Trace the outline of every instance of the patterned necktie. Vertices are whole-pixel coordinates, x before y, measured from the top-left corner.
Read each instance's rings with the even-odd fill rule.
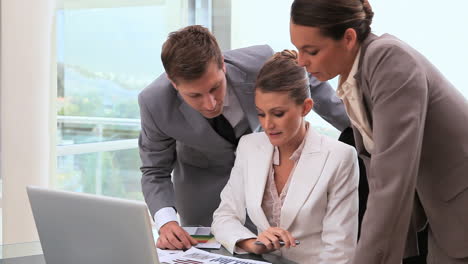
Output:
[[[237,146],[238,140],[235,135],[234,129],[233,128],[227,119],[222,114],[212,119],[212,124],[213,128],[218,134],[228,141],[236,146]]]

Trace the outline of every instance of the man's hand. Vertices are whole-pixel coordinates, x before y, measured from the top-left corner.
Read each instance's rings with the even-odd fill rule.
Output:
[[[156,246],[162,249],[173,249],[171,250],[180,249],[189,249],[192,245],[196,245],[197,241],[193,238],[181,227],[180,227],[178,223],[174,221],[172,221],[165,224],[160,228],[159,233],[159,237]]]

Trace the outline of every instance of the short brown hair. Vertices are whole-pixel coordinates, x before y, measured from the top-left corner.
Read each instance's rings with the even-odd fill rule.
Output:
[[[170,33],[168,38],[162,46],[161,59],[167,75],[172,81],[176,82],[180,80],[184,80],[188,81],[200,78],[204,73],[209,63],[213,61],[221,68],[223,64],[223,57],[221,51],[215,38],[209,31],[207,28],[199,25],[192,25]]]
[[[368,0],[296,0],[292,3],[291,10],[291,22],[298,25],[313,27],[318,27],[323,35],[338,40],[342,39],[346,30],[351,27],[356,31],[358,41],[361,42],[371,33],[371,25],[374,14]]]
[[[309,80],[304,67],[299,66],[297,62],[297,51],[284,50],[281,52],[277,52],[264,64],[259,73],[256,80],[255,89],[264,92],[287,92],[290,98],[295,101],[296,104],[301,105],[310,95]]]

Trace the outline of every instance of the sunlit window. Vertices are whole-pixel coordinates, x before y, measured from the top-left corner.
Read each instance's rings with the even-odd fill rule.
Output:
[[[58,100],[57,119],[57,173],[53,184],[58,188],[142,200],[140,182],[141,174],[139,170],[140,163],[137,146],[137,139],[140,128],[139,111],[137,99],[138,93],[164,71],[160,59],[161,45],[167,37],[168,33],[194,22],[197,8],[191,1],[162,0],[116,1],[72,1],[68,0],[57,12],[56,28],[57,50]]]
[[[139,160],[137,139],[140,128],[137,94],[163,72],[160,57],[161,46],[169,33],[190,24],[203,24],[213,31],[223,50],[268,43],[275,51],[294,49],[289,36],[289,11],[292,1],[250,0],[219,1],[201,0],[66,0],[57,12],[57,70],[58,74],[57,145],[57,174],[53,182],[57,188],[130,198],[141,199]],[[423,54],[467,97],[468,87],[464,80],[468,51],[468,34],[464,34],[468,19],[464,13],[468,6],[465,0],[452,0],[443,5],[439,2],[422,0],[406,1],[401,0],[391,1],[371,0],[375,14],[372,31],[377,34],[390,33],[409,43]],[[307,117],[313,127],[321,133],[338,138],[339,132],[313,112]],[[336,79],[329,82],[336,88]]]

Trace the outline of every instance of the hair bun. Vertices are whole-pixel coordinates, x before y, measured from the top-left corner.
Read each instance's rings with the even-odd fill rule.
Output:
[[[368,0],[361,0],[363,7],[363,9],[365,13],[365,19],[369,21],[370,23],[368,24],[371,24],[374,14],[374,11],[373,13],[372,8]]]
[[[298,56],[296,51],[294,50],[288,50],[286,49],[282,51],[277,54],[279,58],[280,57],[283,57],[295,60],[297,60]]]

